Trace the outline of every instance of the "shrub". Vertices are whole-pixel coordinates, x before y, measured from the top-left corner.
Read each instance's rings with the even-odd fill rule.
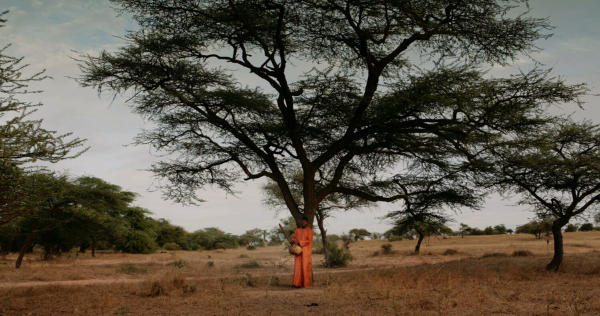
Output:
[[[176,251],[181,249],[179,245],[175,243],[170,242],[163,244],[163,249],[170,251]]]
[[[242,279],[242,284],[249,287],[253,287],[257,285],[257,279],[252,276],[251,274],[247,273]]]
[[[214,267],[214,262],[213,261],[209,261],[208,263],[207,261],[207,266],[210,267]]]
[[[395,235],[391,235],[388,237],[388,241],[390,242],[399,241],[403,240],[403,237]]]
[[[244,268],[259,268],[260,266],[260,264],[255,260],[249,260],[248,262],[241,264],[237,267]]]
[[[593,231],[594,229],[594,227],[592,223],[583,223],[579,229],[579,231],[583,232],[588,231]]]
[[[443,255],[453,255],[458,253],[459,252],[455,249],[448,249],[444,251]]]
[[[534,255],[532,253],[532,252],[525,250],[516,250],[518,251],[514,251],[512,255],[514,257],[525,257]]]
[[[117,272],[129,274],[140,273],[140,274],[147,273],[147,270],[138,268],[131,264],[123,264]]]
[[[324,254],[324,248],[322,244],[321,244],[314,246],[312,250],[312,253],[315,254]]]
[[[174,262],[173,265],[178,268],[180,269],[186,266],[188,263],[180,259],[180,260]]]
[[[249,245],[245,248],[248,250],[256,250],[257,248],[257,247],[253,245]]]
[[[392,248],[394,247],[390,244],[384,244],[381,246],[382,250],[382,254],[391,254],[392,252]]]
[[[482,258],[497,257],[508,257],[508,254],[504,253],[485,253],[482,257]]]
[[[331,256],[331,267],[334,268],[345,267],[354,259],[353,257],[347,249],[338,247],[337,243],[331,243],[330,245],[329,243],[329,248]]]

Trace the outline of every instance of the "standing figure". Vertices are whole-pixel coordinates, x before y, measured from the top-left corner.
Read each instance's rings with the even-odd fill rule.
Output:
[[[301,228],[296,229],[291,243],[298,245],[302,248],[302,253],[295,256],[295,263],[293,281],[293,288],[312,287],[312,254],[313,238],[314,234],[312,230],[308,225],[308,219],[303,216],[301,223]]]

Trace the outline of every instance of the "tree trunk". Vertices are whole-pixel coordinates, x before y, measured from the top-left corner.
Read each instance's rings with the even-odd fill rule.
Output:
[[[15,264],[15,269],[19,269],[22,263],[23,258],[25,254],[31,243],[37,223],[38,219],[34,219],[28,236],[23,245],[21,249],[18,257]]]
[[[563,248],[563,244],[562,227],[568,223],[568,218],[560,218],[553,221],[552,230],[554,238],[554,255],[552,261],[546,266],[546,270],[553,270],[557,273],[562,262],[564,253]]]
[[[419,238],[417,244],[415,248],[415,254],[418,254],[420,251],[420,247],[423,240],[425,236],[424,234],[418,231],[417,231]]]
[[[325,258],[324,267],[329,268],[331,267],[331,254],[329,249],[326,231],[324,228],[324,220],[320,212],[317,212],[317,216],[316,216],[318,224],[321,234],[323,246],[323,249]]]

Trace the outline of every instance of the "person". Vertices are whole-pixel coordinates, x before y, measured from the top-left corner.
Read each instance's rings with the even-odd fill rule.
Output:
[[[312,250],[314,233],[308,225],[308,218],[303,216],[301,223],[301,228],[296,229],[291,243],[298,245],[302,248],[302,253],[295,256],[295,262],[293,280],[293,288],[312,287]]]

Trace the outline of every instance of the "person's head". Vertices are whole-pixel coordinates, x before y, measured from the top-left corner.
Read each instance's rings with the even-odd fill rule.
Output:
[[[307,217],[303,217],[301,221],[301,225],[303,229],[304,228],[308,227],[308,219]]]

